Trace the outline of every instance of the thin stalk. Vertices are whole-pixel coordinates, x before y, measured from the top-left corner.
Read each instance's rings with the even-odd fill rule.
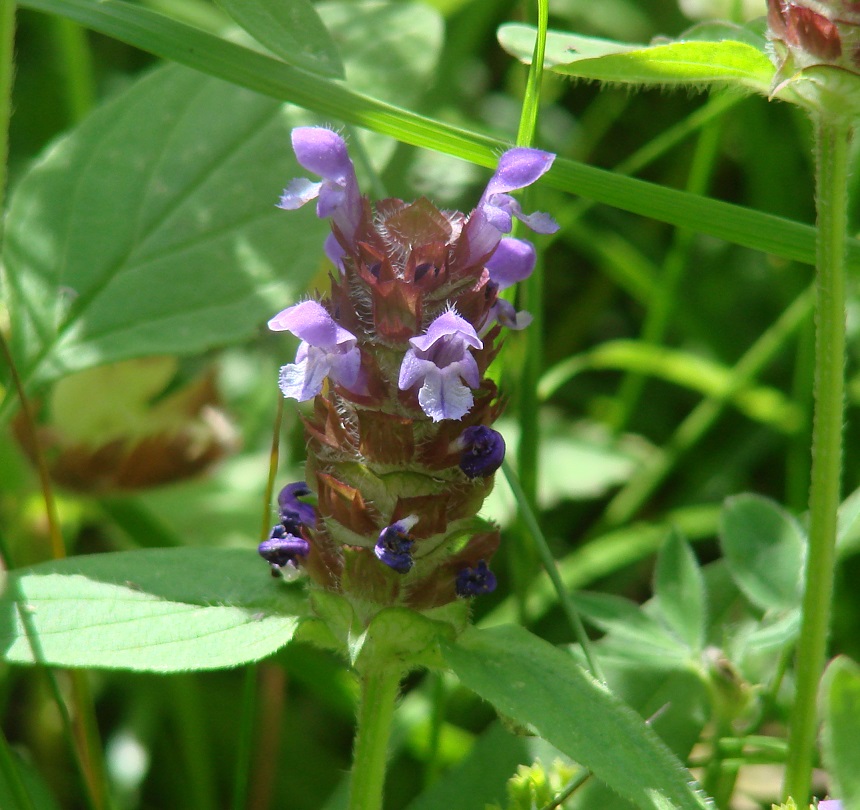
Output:
[[[288,682],[285,670],[280,666],[264,663],[258,667],[259,681],[257,687],[258,697],[257,701],[258,706],[256,744],[256,755],[252,764],[250,794],[246,805],[249,810],[267,810],[271,807],[274,788],[279,770],[279,756],[281,735],[284,723],[284,712]]]
[[[231,806],[232,810],[244,810],[248,805],[248,788],[250,780],[252,740],[257,701],[257,665],[250,665],[245,668],[241,702],[239,727],[234,774],[232,802]]]
[[[191,674],[175,675],[167,680],[172,702],[174,727],[177,737],[177,750],[184,763],[184,775],[188,798],[186,806],[188,810],[216,810],[219,806],[215,791],[215,772],[209,744],[210,735],[206,725],[207,711],[203,706],[199,691],[198,676]]]
[[[825,662],[832,604],[838,507],[840,500],[844,406],[845,326],[845,274],[848,209],[847,184],[852,129],[846,122],[825,120],[821,117],[816,126],[816,189],[818,220],[816,290],[816,329],[813,436],[809,512],[809,544],[806,566],[801,628],[796,659],[796,695],[790,720],[789,753],[784,788],[785,797],[792,796],[798,804],[806,803],[810,790],[817,728],[816,697],[820,678]]]
[[[0,4],[0,209],[2,211],[7,177],[7,166],[9,135],[9,126],[12,110],[11,96],[14,77],[14,44],[16,3],[8,1]],[[0,238],[2,238],[2,219],[0,219]]]
[[[369,669],[360,674],[360,695],[350,787],[349,810],[382,810],[388,744],[391,733],[393,715],[401,677],[401,670],[396,667]]]
[[[519,505],[521,517],[531,533],[533,545],[537,550],[546,571],[553,585],[560,603],[571,626],[574,635],[581,645],[592,675],[598,680],[605,681],[602,671],[578,612],[572,601],[568,592],[563,583],[555,560],[534,513],[529,504],[522,487],[512,467],[505,461],[502,468],[508,483]]]
[[[284,397],[278,395],[278,403],[273,428],[273,432],[270,450],[269,467],[264,500],[260,540],[265,540],[268,536],[272,524],[271,507],[279,461],[280,434],[284,410]]]
[[[447,703],[448,690],[442,673],[431,671],[428,676],[430,680],[431,696],[431,710],[428,749],[424,765],[424,787],[429,787],[438,777],[441,771],[440,752],[441,734],[445,719]]]
[[[73,124],[82,119],[94,105],[96,92],[91,52],[89,46],[87,31],[78,24],[62,17],[51,15],[50,20],[51,32],[55,57],[69,122]]]

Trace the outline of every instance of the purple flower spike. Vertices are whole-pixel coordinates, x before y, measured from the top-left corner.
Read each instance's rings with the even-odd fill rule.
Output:
[[[489,569],[485,561],[481,559],[475,568],[468,567],[461,570],[457,575],[455,583],[455,589],[458,596],[465,597],[487,594],[493,592],[497,585],[496,577]]]
[[[282,524],[289,534],[300,536],[302,526],[314,527],[316,523],[316,513],[314,507],[299,500],[298,497],[312,494],[304,480],[288,485],[281,490],[278,496],[279,514]]]
[[[477,388],[480,384],[480,372],[470,349],[481,349],[483,345],[472,325],[453,311],[449,310],[440,315],[430,324],[425,335],[409,338],[413,348],[407,351],[402,362],[399,378],[399,388],[405,391],[421,382],[418,398],[421,408],[434,422],[446,419],[460,420],[473,405],[473,398],[470,388]]]
[[[298,161],[304,168],[321,176],[324,180],[318,183],[302,178],[293,180],[281,196],[278,207],[288,210],[296,209],[317,197],[317,215],[321,218],[331,218],[343,235],[351,242],[361,219],[362,211],[361,197],[353,164],[349,157],[345,141],[336,133],[322,127],[299,127],[292,131],[292,145]]]
[[[280,387],[285,397],[303,401],[310,399],[321,392],[324,379],[328,376],[335,382],[348,389],[354,388],[358,382],[361,358],[356,337],[336,323],[323,306],[315,301],[305,301],[282,311],[268,322],[269,329],[276,331],[290,331],[302,340],[296,355],[296,362],[282,367],[280,373]]]
[[[508,192],[530,186],[550,168],[555,158],[554,154],[530,148],[519,147],[507,151],[502,155],[496,172],[490,180],[478,205],[466,224],[465,231],[469,246],[468,260],[474,261],[490,254],[500,242],[501,234],[510,233],[512,226],[512,218],[516,217],[538,233],[550,234],[558,230],[558,226],[552,218],[540,212],[529,215],[524,214],[519,204]]]
[[[293,536],[280,524],[272,528],[269,538],[258,545],[258,553],[271,565],[273,577],[284,575],[288,579],[292,579],[298,567],[299,558],[305,557],[309,552],[309,544],[306,540]]]
[[[466,428],[458,439],[457,444],[462,451],[459,467],[470,478],[489,477],[500,467],[504,459],[506,449],[504,440],[500,433],[486,426],[480,425]]]
[[[418,520],[416,516],[410,515],[383,529],[374,548],[374,552],[378,559],[398,573],[405,574],[412,568],[414,562],[411,551],[415,541],[408,533]]]

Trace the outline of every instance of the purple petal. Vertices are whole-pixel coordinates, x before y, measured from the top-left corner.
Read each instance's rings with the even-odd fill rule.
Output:
[[[410,338],[410,342],[417,350],[428,351],[438,341],[445,337],[452,336],[459,337],[466,343],[474,348],[480,349],[483,345],[474,328],[470,323],[458,315],[451,309],[440,314],[429,326],[425,335]]]
[[[302,361],[292,364],[287,364],[280,369],[279,380],[279,386],[285,398],[291,398],[301,402],[311,399],[321,392],[323,384],[329,370],[327,363],[318,359],[313,360],[306,356]]]
[[[481,425],[476,425],[465,429],[459,438],[457,443],[462,451],[459,465],[462,471],[471,479],[491,476],[501,465],[504,459],[506,447],[504,440],[500,433],[488,427]]]
[[[497,284],[500,289],[504,289],[527,278],[533,271],[536,260],[536,255],[534,247],[531,242],[511,237],[506,237],[501,239],[495,251],[485,265],[489,272],[491,280]]]
[[[295,210],[301,207],[313,199],[318,198],[322,184],[313,182],[305,178],[295,178],[289,184],[282,194],[277,207],[287,210]]]
[[[473,402],[473,396],[470,389],[461,382],[459,375],[436,370],[426,375],[423,385],[419,391],[418,399],[423,411],[435,422],[445,419],[459,420],[471,409]]]
[[[300,166],[326,179],[345,184],[349,177],[354,175],[354,170],[344,139],[336,133],[323,127],[298,127],[293,129],[291,137],[293,148]]]
[[[501,325],[513,330],[518,331],[523,329],[530,325],[533,320],[533,316],[526,311],[516,311],[514,306],[509,301],[499,298],[489,312],[488,324],[495,320]]]
[[[554,154],[536,149],[520,147],[507,150],[501,157],[496,171],[490,180],[484,193],[484,198],[494,194],[509,192],[520,189],[532,184],[550,169],[555,158]]]
[[[326,309],[318,301],[310,300],[295,305],[279,313],[268,322],[269,329],[273,331],[289,331],[311,346],[331,349],[345,345],[355,345],[356,337],[336,323]]]
[[[333,233],[330,233],[327,237],[324,244],[324,251],[329,260],[338,268],[339,272],[344,274],[343,257],[347,254]]]

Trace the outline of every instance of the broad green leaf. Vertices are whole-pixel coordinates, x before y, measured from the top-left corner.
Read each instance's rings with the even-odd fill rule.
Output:
[[[289,642],[307,607],[303,590],[272,578],[255,551],[239,549],[196,549],[184,548],[134,551],[75,557],[10,572],[7,589],[0,599],[0,645],[6,662],[24,664],[38,662],[67,667],[90,667],[167,672],[214,669],[236,666],[265,657]]]
[[[847,497],[839,507],[837,533],[837,542],[840,553],[849,553],[857,550],[860,539],[860,488]]]
[[[552,46],[547,66],[556,73],[589,79],[615,83],[665,87],[680,86],[706,87],[711,86],[742,88],[768,95],[775,69],[765,52],[747,42],[731,40],[711,41],[692,40],[637,47],[603,40],[556,33],[552,38]],[[533,48],[534,28],[529,38],[524,25],[512,30],[503,28],[499,40],[508,52],[524,61],[528,61]]]
[[[824,721],[823,738],[823,756],[833,783],[831,790],[832,795],[841,799],[845,810],[857,810],[860,806],[860,725],[860,665],[845,657],[838,657],[828,667],[822,679],[822,690]]]
[[[654,376],[713,398],[726,398],[748,417],[786,432],[793,432],[800,426],[802,417],[797,405],[786,398],[784,394],[775,388],[762,386],[747,386],[736,392],[733,371],[728,367],[685,351],[635,341],[617,340],[604,343],[592,350],[566,359],[546,372],[539,384],[539,393],[542,399],[547,399],[577,375],[587,370],[613,369]]]
[[[727,499],[721,515],[720,540],[722,549],[734,579],[747,598],[761,609],[789,609],[798,605],[801,595],[803,566],[805,555],[805,536],[798,522],[778,504],[766,498],[748,493]]]
[[[26,381],[40,383],[101,363],[154,354],[191,353],[252,336],[273,312],[294,300],[320,262],[320,248],[328,226],[315,220],[313,209],[288,214],[274,207],[284,183],[301,172],[289,149],[289,130],[299,120],[274,101],[178,67],[168,67],[153,72],[88,117],[72,134],[60,140],[20,183],[10,201],[3,255],[18,364]]]
[[[648,810],[661,806],[653,798],[660,795],[679,810],[701,810],[707,807],[704,797],[693,788],[691,776],[640,717],[618,699],[584,673],[571,656],[519,627],[501,626],[486,630],[470,629],[455,644],[443,645],[443,655],[463,684],[494,705],[498,711],[520,723],[532,726],[540,736],[593,772],[595,776],[638,807]]]
[[[697,560],[689,545],[678,532],[672,531],[658,554],[654,579],[654,590],[659,612],[667,624],[692,651],[700,651],[704,645],[707,622],[704,581]]]
[[[330,225],[315,218],[313,204],[298,212],[283,212],[274,205],[290,179],[308,174],[293,159],[289,136],[292,127],[308,119],[273,100],[175,66],[156,71],[89,116],[74,132],[59,141],[20,183],[10,202],[3,256],[18,364],[28,385],[47,381],[90,366],[143,355],[192,353],[254,336],[272,314],[295,300],[323,259],[321,246]],[[416,5],[380,8],[376,5],[330,3],[321,7],[340,38],[354,84],[409,101],[418,96],[442,46],[439,16]],[[378,140],[368,145],[372,154],[393,151],[391,141],[380,151]]]
[[[267,95],[293,103],[310,110],[396,138],[402,142],[456,156],[486,167],[495,167],[499,152],[510,144],[424,117],[297,69],[289,65],[170,18],[120,0],[22,0],[20,6],[63,16],[164,58],[171,59]],[[625,210],[797,261],[815,264],[815,228],[751,209],[634,179],[560,158],[543,181],[555,188]],[[853,262],[860,256],[860,241],[851,238],[848,242],[849,256]]]
[[[218,4],[241,26],[274,54],[290,64],[331,78],[344,78],[344,70],[334,41],[309,0],[217,0]]]
[[[602,649],[611,648],[613,653],[620,651],[623,656],[629,659],[678,662],[688,659],[688,650],[655,619],[642,610],[640,606],[631,600],[612,594],[581,591],[573,595],[572,600],[585,622],[591,624],[607,634],[601,641]]]

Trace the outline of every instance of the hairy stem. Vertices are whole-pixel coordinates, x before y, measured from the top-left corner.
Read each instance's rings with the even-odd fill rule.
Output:
[[[816,326],[814,404],[810,498],[809,546],[806,566],[801,629],[797,651],[795,700],[790,723],[789,750],[784,793],[803,805],[809,796],[816,738],[816,696],[825,661],[831,612],[842,457],[842,435],[844,412],[845,316],[844,286],[847,220],[847,180],[852,130],[846,122],[822,120],[817,121],[816,180],[818,218],[816,291]]]

